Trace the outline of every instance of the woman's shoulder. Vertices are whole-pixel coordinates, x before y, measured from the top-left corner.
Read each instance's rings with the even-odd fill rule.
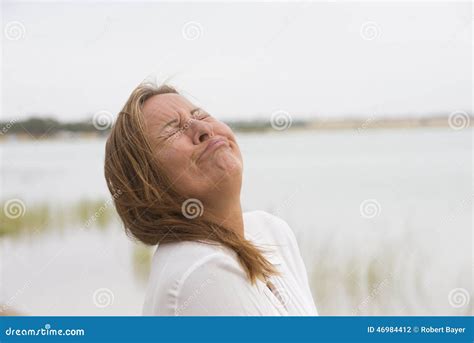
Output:
[[[186,294],[188,288],[193,289],[199,288],[201,284],[207,283],[209,275],[217,275],[230,272],[236,274],[243,273],[240,268],[234,252],[218,244],[210,244],[202,242],[184,241],[171,243],[159,245],[156,250],[153,257],[143,311],[144,315],[154,314],[163,315],[176,315],[176,311],[182,299]]]
[[[161,275],[162,277],[167,276],[174,279],[187,273],[199,265],[215,259],[223,259],[229,262],[233,261],[235,253],[219,244],[215,244],[193,241],[181,241],[179,242],[169,243],[163,244],[158,246],[154,254],[152,262],[152,273]]]
[[[286,221],[276,215],[260,210],[244,212],[244,219],[246,230],[246,236],[252,239],[253,238],[259,241],[273,241],[267,243],[293,243],[296,239],[293,231]]]

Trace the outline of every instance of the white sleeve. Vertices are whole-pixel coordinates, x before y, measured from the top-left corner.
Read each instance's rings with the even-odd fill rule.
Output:
[[[184,275],[177,292],[175,315],[182,316],[249,316],[276,315],[269,304],[269,301],[261,294],[256,286],[252,286],[248,280],[246,275],[239,267],[234,260],[223,254],[219,253],[208,256],[199,261]]]

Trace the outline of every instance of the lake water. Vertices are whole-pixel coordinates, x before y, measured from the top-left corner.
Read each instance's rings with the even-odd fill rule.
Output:
[[[295,232],[307,269],[316,305],[321,315],[455,315],[472,314],[472,243],[472,195],[472,130],[431,129],[387,130],[296,131],[237,135],[244,158],[244,180],[242,202],[245,210],[262,209],[286,219]],[[24,208],[23,217],[2,222],[0,306],[33,315],[139,315],[141,310],[151,250],[135,244],[126,237],[108,202],[110,198],[103,177],[104,140],[86,140],[5,142],[1,144],[2,201],[18,199]],[[102,205],[110,214],[90,226],[86,221]]]

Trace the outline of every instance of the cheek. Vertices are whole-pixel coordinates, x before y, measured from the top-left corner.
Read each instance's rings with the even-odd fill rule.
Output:
[[[157,152],[158,160],[165,170],[171,171],[175,171],[186,167],[189,162],[191,156],[191,152],[187,150],[185,146],[176,140],[175,142],[168,143],[164,144]]]
[[[169,147],[164,151],[160,159],[161,170],[165,173],[171,183],[170,187],[174,188],[178,193],[182,194],[186,194],[190,184],[192,180],[188,177],[190,165],[189,164],[189,159],[185,157],[182,151],[174,147]]]
[[[231,128],[227,125],[221,122],[218,122],[215,129],[216,133],[218,133],[218,134],[226,137],[231,141],[237,146],[237,143],[235,135]]]
[[[225,135],[232,143],[231,145],[232,149],[240,161],[242,162],[242,158],[240,148],[237,142],[237,140],[234,133],[233,132],[227,125],[223,124],[225,127],[224,129]]]

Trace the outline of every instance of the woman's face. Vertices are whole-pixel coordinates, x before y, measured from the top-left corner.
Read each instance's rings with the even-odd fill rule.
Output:
[[[201,200],[212,199],[216,194],[229,195],[229,191],[240,193],[242,169],[242,157],[234,135],[230,128],[203,110],[198,108],[179,94],[160,94],[152,97],[145,102],[143,109],[145,119],[146,131],[158,161],[178,192],[184,196]]]

